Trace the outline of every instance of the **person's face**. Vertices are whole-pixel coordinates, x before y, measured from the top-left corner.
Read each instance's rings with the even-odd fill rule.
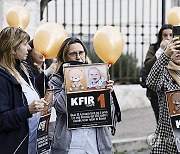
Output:
[[[94,69],[90,69],[89,72],[88,77],[89,75],[89,80],[94,83],[98,82],[100,80],[101,76],[99,70],[92,68]]]
[[[83,46],[79,43],[75,43],[70,45],[69,46],[69,47],[66,54],[65,60],[66,62],[71,61],[76,61],[80,62],[85,63],[85,59],[86,57],[85,52]]]
[[[31,48],[26,40],[22,42],[19,46],[15,52],[16,52],[15,57],[15,58],[20,60],[20,61],[28,59],[27,58],[28,54],[28,50],[32,49]]]
[[[172,29],[164,29],[162,33],[162,40],[172,40],[173,34],[172,33]]]
[[[44,58],[42,54],[38,52],[36,52],[34,48],[33,48],[31,52],[32,52],[32,57],[35,63],[40,64],[42,64],[44,60]]]
[[[180,51],[176,52],[173,52],[173,53],[171,57],[172,60],[175,64],[180,65]]]
[[[180,101],[179,100],[175,100],[174,102],[175,106],[174,109],[179,112],[180,110]]]

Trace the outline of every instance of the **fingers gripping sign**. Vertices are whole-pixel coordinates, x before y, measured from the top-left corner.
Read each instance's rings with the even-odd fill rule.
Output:
[[[29,110],[31,114],[33,114],[39,112],[43,110],[44,106],[45,105],[44,100],[36,100],[32,102],[29,106]]]

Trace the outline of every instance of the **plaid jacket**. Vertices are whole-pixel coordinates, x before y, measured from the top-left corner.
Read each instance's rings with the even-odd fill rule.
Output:
[[[156,154],[176,154],[178,153],[176,144],[175,143],[175,139],[174,137],[172,128],[168,109],[168,105],[166,99],[166,92],[169,91],[180,89],[180,88],[173,79],[170,75],[166,67],[170,60],[167,56],[163,53],[158,59],[153,66],[147,78],[146,83],[149,88],[157,92],[158,97],[159,109],[159,119],[157,127],[155,132],[155,136],[153,139],[153,143],[151,149],[151,153]]]

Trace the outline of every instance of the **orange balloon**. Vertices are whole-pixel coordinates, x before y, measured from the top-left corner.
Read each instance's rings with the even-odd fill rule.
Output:
[[[168,11],[167,18],[168,23],[173,25],[176,26],[180,24],[180,7],[174,7],[172,8]]]
[[[9,25],[10,26],[18,28],[20,27],[20,28],[24,29],[28,26],[30,19],[29,13],[27,9],[23,6],[19,5],[15,6],[14,6],[9,9],[6,14],[6,18],[7,22]]]
[[[67,34],[63,27],[56,23],[47,22],[47,23],[41,25],[36,31],[34,35],[33,42],[35,49],[35,50],[43,55],[44,55],[44,57],[48,59],[56,57],[61,45],[66,38],[67,38]]]
[[[121,55],[123,50],[124,44],[123,38],[121,34],[115,27],[111,26],[104,26],[95,33],[93,41],[93,45],[96,53],[100,59],[109,64],[114,64],[120,56]]]

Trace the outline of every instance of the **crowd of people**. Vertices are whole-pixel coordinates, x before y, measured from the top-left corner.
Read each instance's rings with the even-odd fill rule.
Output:
[[[80,65],[91,64],[88,54],[88,50],[84,44],[80,39],[72,37],[67,38],[62,44],[57,55],[56,59],[47,60],[43,55],[36,51],[33,45],[33,40],[30,40],[30,36],[25,31],[20,28],[7,27],[0,31],[0,121],[0,145],[1,153],[8,154],[37,154],[37,131],[41,113],[47,103],[44,97],[46,90],[49,89],[53,91],[53,102],[56,114],[56,121],[53,125],[53,132],[51,138],[52,139],[49,153],[54,154],[112,154],[112,145],[109,128],[112,128],[111,132],[114,136],[116,123],[121,121],[121,115],[116,96],[113,90],[114,81],[110,80],[106,81],[102,80],[99,69],[93,67],[89,71],[88,76],[92,81],[91,86],[98,86],[103,83],[111,96],[110,101],[112,122],[112,126],[88,127],[81,127],[74,129],[68,129],[67,121],[67,94],[65,85],[64,66],[71,65]],[[148,71],[148,76],[146,80],[147,90],[147,95],[154,111],[157,123],[157,127],[152,139],[151,153],[158,153],[173,154],[178,153],[178,151],[174,135],[168,108],[166,96],[165,92],[180,89],[180,75],[179,71],[180,65],[180,42],[177,37],[173,38],[172,29],[172,25],[167,24],[162,26],[158,34],[158,41],[154,44],[150,45],[145,61],[145,66]]]

